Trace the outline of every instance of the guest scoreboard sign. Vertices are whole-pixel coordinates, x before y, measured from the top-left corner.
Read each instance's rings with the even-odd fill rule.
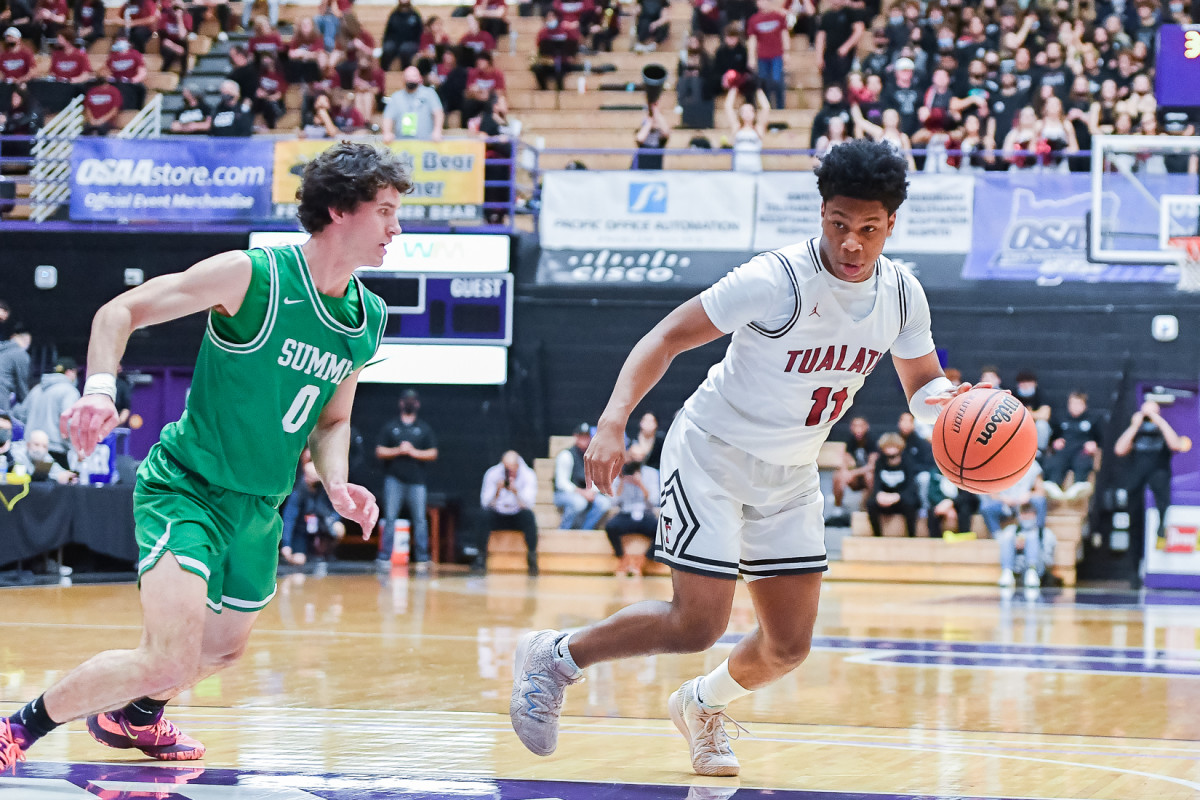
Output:
[[[410,171],[414,185],[413,192],[407,196],[400,212],[401,220],[419,221],[433,224],[475,222],[481,221],[484,189],[484,143],[473,140],[451,140],[439,142],[411,140],[399,140],[389,145],[401,158]],[[335,143],[331,141],[279,141],[274,144],[274,165],[271,195],[275,218],[294,218],[297,192],[304,166],[317,155]]]

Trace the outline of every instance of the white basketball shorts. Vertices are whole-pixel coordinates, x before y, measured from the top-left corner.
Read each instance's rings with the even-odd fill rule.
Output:
[[[824,537],[823,502],[816,465],[783,466],[766,463],[702,430],[683,412],[672,423],[664,443],[661,460],[662,491],[661,510],[653,554],[654,559],[685,572],[735,579],[740,573],[748,580],[828,570]]]

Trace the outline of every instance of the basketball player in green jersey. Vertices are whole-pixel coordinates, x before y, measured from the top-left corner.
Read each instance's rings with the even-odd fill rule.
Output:
[[[349,420],[359,372],[377,350],[386,318],[386,305],[352,274],[358,267],[382,264],[385,247],[400,230],[396,213],[411,184],[404,168],[391,152],[365,144],[342,143],[330,148],[307,165],[298,195],[300,222],[313,235],[304,246],[222,253],[179,273],[158,277],[108,302],[94,317],[88,357],[88,376],[83,396],[63,415],[62,426],[77,451],[86,455],[117,425],[113,380],[131,332],[205,310],[208,321],[184,415],[166,428],[138,472],[134,498],[144,632],[137,649],[105,651],[84,663],[10,718],[0,720],[0,771],[24,759],[27,748],[59,724],[85,717],[93,737],[111,747],[136,749],[164,761],[202,758],[205,748],[162,717],[168,699],[235,661],[243,651],[256,617],[274,595],[281,522],[277,509],[292,489],[299,455],[306,443],[335,510],[371,531],[379,515],[375,499],[366,489],[348,483]]]

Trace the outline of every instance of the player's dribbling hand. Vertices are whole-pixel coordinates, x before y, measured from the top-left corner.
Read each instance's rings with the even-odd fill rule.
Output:
[[[615,426],[605,426],[602,422],[597,428],[596,434],[591,441],[584,455],[586,483],[592,485],[603,494],[611,496],[613,482],[625,461],[624,437],[622,428]]]
[[[99,444],[118,426],[119,416],[114,403],[108,396],[101,394],[89,394],[81,397],[60,416],[60,433],[65,438],[69,438],[72,448],[80,455],[87,458]]]
[[[326,486],[327,494],[334,509],[338,514],[359,524],[363,532],[364,540],[369,539],[378,519],[379,511],[374,495],[362,486],[351,484],[333,484]]]
[[[943,408],[956,397],[974,389],[983,389],[992,388],[992,384],[985,382],[976,384],[966,383],[960,384],[952,389],[926,398],[925,402],[929,405],[935,405]]]

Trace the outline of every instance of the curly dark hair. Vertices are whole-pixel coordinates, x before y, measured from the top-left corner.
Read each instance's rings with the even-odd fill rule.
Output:
[[[395,153],[385,148],[370,144],[343,141],[327,149],[305,165],[300,186],[296,195],[299,204],[298,215],[303,228],[314,235],[331,223],[330,209],[345,213],[354,211],[360,204],[373,200],[381,189],[390,186],[402,194],[410,193],[412,184],[409,172]]]
[[[819,162],[814,171],[818,180],[818,190],[824,202],[838,196],[864,200],[875,200],[883,204],[889,215],[894,214],[907,197],[906,161],[888,142],[854,139],[829,150]]]

